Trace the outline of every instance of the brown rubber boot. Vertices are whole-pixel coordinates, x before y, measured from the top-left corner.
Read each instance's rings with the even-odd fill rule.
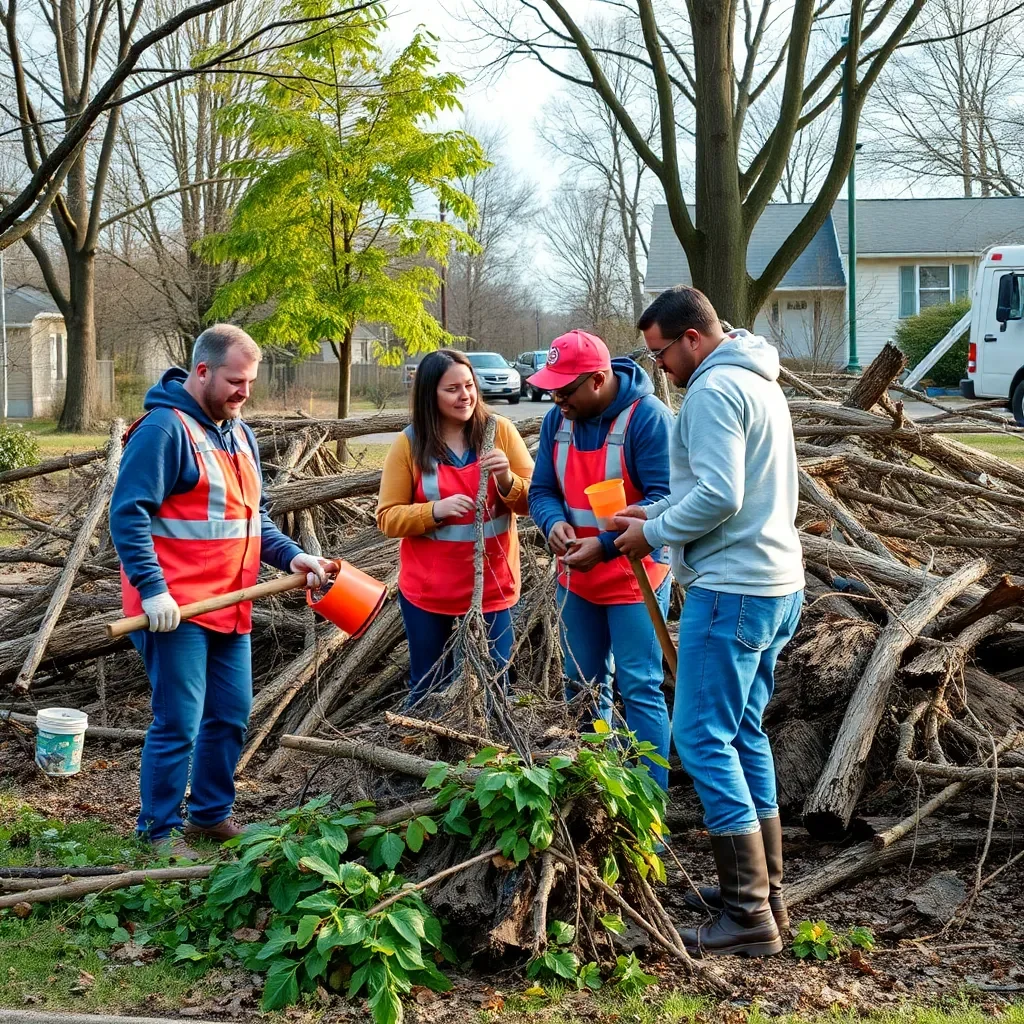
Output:
[[[768,902],[769,886],[764,848],[760,832],[742,835],[720,835],[711,837],[712,850],[720,881],[720,890],[723,907],[722,913],[711,923],[694,929],[685,929],[680,934],[689,950],[698,955],[738,955],[756,957],[771,956],[782,951],[783,943]]]
[[[183,833],[186,838],[204,838],[213,840],[221,843],[243,834],[244,829],[236,823],[232,816],[221,822],[210,826],[203,826],[190,821],[186,822]]]
[[[784,939],[791,934],[790,920],[784,898],[782,883],[783,876],[782,833],[781,818],[777,815],[770,818],[761,819],[761,832],[769,878],[769,903],[780,934]],[[690,890],[684,895],[684,904],[687,908],[700,912],[718,913],[723,909],[719,887],[701,886],[696,891]]]

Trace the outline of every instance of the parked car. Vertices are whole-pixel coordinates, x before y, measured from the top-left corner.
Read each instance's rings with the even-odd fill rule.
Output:
[[[548,353],[547,349],[527,351],[517,356],[514,365],[521,377],[521,393],[524,397],[529,390],[531,400],[540,401],[546,392],[528,385],[527,378],[542,368],[546,363]]]
[[[465,353],[475,371],[479,384],[480,395],[486,399],[506,398],[510,404],[518,404],[521,397],[521,380],[519,374],[511,363],[504,357],[497,353],[479,352]]]

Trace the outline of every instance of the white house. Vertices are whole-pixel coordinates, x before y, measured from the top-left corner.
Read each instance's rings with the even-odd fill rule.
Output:
[[[48,293],[27,285],[5,289],[4,306],[8,356],[7,388],[8,416],[15,418],[28,418],[50,415],[63,396],[66,373],[66,334],[64,318]]]
[[[984,251],[994,244],[1024,243],[1024,197],[957,199],[866,199],[857,201],[857,250],[856,267],[858,356],[865,366],[894,334],[900,320],[928,306],[970,296],[975,270]],[[846,292],[848,279],[847,202],[841,199],[754,320],[753,329],[776,342],[785,356],[821,364],[845,364],[847,351]],[[674,284],[691,284],[686,257],[670,225],[666,206],[655,206],[644,291],[651,297]],[[807,209],[807,204],[770,204],[751,234],[747,257],[748,272],[756,277]]]

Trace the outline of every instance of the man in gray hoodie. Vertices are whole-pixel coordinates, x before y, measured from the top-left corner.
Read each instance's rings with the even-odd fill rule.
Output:
[[[776,348],[743,330],[725,331],[708,299],[696,289],[680,286],[661,293],[638,320],[650,355],[686,393],[670,439],[671,479],[670,496],[646,507],[631,506],[614,525],[624,531],[615,543],[627,555],[638,557],[667,543],[674,575],[687,592],[680,627],[679,665],[672,725],[675,746],[703,804],[721,886],[691,894],[690,906],[722,910],[714,923],[682,933],[688,944],[710,953],[763,956],[779,952],[789,924],[782,896],[782,845],[772,752],[761,719],[773,691],[776,658],[798,628],[804,585],[801,548],[795,524],[798,500],[797,465],[790,412],[778,383],[779,359]]]

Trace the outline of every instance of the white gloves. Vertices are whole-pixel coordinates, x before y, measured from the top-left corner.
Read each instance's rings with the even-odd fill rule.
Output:
[[[147,599],[142,600],[142,608],[149,620],[149,631],[156,632],[167,632],[175,630],[181,622],[181,616],[179,606],[167,591]]]
[[[291,572],[307,572],[307,587],[314,588],[323,584],[327,578],[327,571],[323,560],[315,556],[302,552],[294,557],[290,563]]]

